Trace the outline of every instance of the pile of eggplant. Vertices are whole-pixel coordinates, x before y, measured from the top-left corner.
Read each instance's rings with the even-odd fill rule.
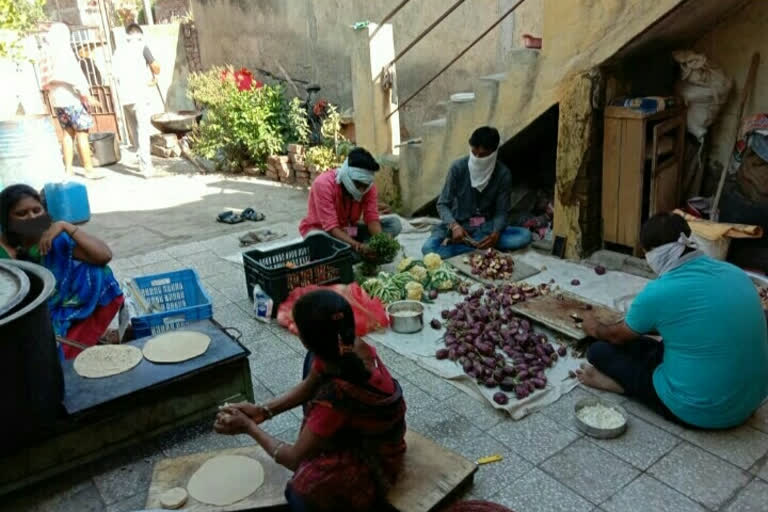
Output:
[[[509,308],[516,303],[549,290],[546,284],[523,288],[508,284],[498,287],[489,284],[470,293],[452,309],[441,311],[445,329],[443,340],[445,347],[437,350],[436,357],[457,362],[467,375],[488,388],[501,388],[492,398],[501,406],[509,402],[508,393],[512,393],[518,399],[525,398],[538,389],[544,389],[547,384],[545,370],[553,366],[559,358],[567,354],[566,346],[555,347],[544,334],[534,332],[530,320],[515,316]]]

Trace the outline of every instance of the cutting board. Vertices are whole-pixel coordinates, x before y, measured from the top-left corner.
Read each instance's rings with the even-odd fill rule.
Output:
[[[403,470],[397,482],[388,495],[389,501],[399,510],[411,512],[429,512],[471,482],[477,469],[476,464],[409,429],[406,434],[407,448]],[[270,510],[274,507],[285,505],[284,493],[285,487],[292,473],[275,462],[257,445],[247,447],[208,452],[173,458],[164,459],[155,464],[146,506],[148,510],[161,509],[160,494],[176,486],[185,488],[193,473],[208,459],[221,455],[243,455],[257,459],[264,466],[265,484],[250,496],[239,502],[227,507],[216,507],[199,503],[190,497],[182,510],[196,512],[231,512],[247,510]]]
[[[224,507],[209,505],[198,502],[190,496],[182,510],[192,512],[232,512],[246,510],[267,510],[273,507],[287,504],[284,495],[285,487],[292,474],[289,470],[275,463],[260,446],[255,445],[246,447],[201,453],[180,457],[163,459],[155,464],[146,505],[146,509],[162,509],[159,496],[164,492],[175,487],[181,487],[186,489],[188,481],[201,465],[209,459],[221,455],[241,455],[253,458],[259,461],[264,468],[265,480],[263,486],[246,498],[234,504]]]
[[[467,485],[472,482],[474,474],[477,470],[476,464],[415,432],[409,430],[406,434],[407,449],[403,471],[388,496],[389,501],[397,510],[412,512],[428,512],[433,510]]]
[[[459,271],[468,276],[476,280],[485,284],[495,284],[493,285],[503,284],[511,281],[514,282],[520,281],[539,273],[540,270],[512,256],[515,263],[513,273],[511,279],[507,280],[494,280],[482,278],[472,274],[470,264],[464,262],[465,258],[469,258],[478,252],[483,252],[478,250],[473,252],[453,257],[445,260]]]
[[[581,317],[588,313],[594,314],[599,321],[606,324],[612,324],[622,319],[624,315],[620,312],[592,302],[580,296],[566,292],[554,292],[548,295],[541,296],[518,303],[511,307],[514,312],[527,317],[569,337],[578,340],[586,338],[584,331],[579,328],[571,316],[572,312]],[[591,306],[591,311],[586,309],[587,304]]]

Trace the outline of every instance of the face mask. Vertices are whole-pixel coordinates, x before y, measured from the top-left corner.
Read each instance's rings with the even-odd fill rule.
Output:
[[[39,239],[42,235],[52,224],[52,218],[46,213],[36,217],[26,219],[13,219],[9,221],[8,230],[19,236],[29,239]]]
[[[645,259],[653,271],[659,276],[677,267],[691,258],[699,255],[698,250],[683,257],[682,256],[686,248],[696,249],[697,245],[695,241],[681,233],[677,241],[659,246],[645,253]]]
[[[489,155],[484,157],[476,157],[470,150],[468,165],[472,187],[482,192],[485,188],[490,180],[496,165],[498,151],[495,151]]]

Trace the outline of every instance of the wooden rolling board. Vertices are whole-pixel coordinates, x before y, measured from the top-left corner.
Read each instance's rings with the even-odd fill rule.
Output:
[[[472,274],[471,267],[468,263],[464,263],[464,259],[470,257],[478,252],[483,252],[478,250],[473,252],[453,257],[445,260],[459,271],[472,278],[485,284],[501,284],[512,281],[517,282],[539,273],[540,270],[526,263],[521,261],[513,255],[513,259],[515,263],[514,271],[510,280],[492,280],[483,278]]]
[[[458,489],[470,483],[477,469],[476,464],[420,435],[409,430],[406,435],[407,448],[404,469],[394,487],[389,494],[389,501],[397,510],[412,512],[430,512]]]
[[[579,340],[586,338],[585,334],[576,324],[571,316],[572,312],[582,317],[587,313],[595,314],[597,319],[606,324],[614,323],[623,318],[623,314],[615,310],[593,303],[582,297],[566,292],[559,291],[518,303],[510,308],[515,312],[525,316],[569,337]],[[592,306],[592,311],[587,311],[585,307],[588,304]]]
[[[190,496],[187,502],[181,510],[192,512],[230,512],[246,510],[267,510],[273,507],[287,504],[284,496],[285,486],[293,473],[276,463],[257,445],[247,447],[200,453],[186,456],[164,459],[156,463],[154,467],[146,505],[147,509],[162,509],[160,502],[160,495],[171,488],[178,487],[186,488],[189,480],[194,473],[207,460],[220,455],[241,455],[250,457],[259,461],[264,468],[265,480],[263,486],[245,499],[226,507],[203,504],[195,500]]]

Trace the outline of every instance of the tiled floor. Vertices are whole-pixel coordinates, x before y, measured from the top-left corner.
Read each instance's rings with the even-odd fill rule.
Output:
[[[503,461],[480,467],[466,498],[492,500],[520,512],[686,512],[691,511],[764,512],[768,510],[768,451],[767,404],[748,425],[725,432],[687,432],[633,402],[623,403],[631,416],[628,432],[619,439],[602,441],[585,437],[572,427],[573,403],[591,392],[579,387],[541,411],[517,422],[468,396],[389,349],[380,346],[379,355],[402,384],[407,402],[409,427],[472,460],[492,454],[502,454]],[[194,265],[201,273],[205,287],[214,299],[216,320],[243,332],[243,342],[251,351],[250,362],[256,399],[265,400],[297,383],[300,377],[303,349],[299,340],[278,326],[261,324],[251,318],[241,267],[220,257],[236,244],[232,235],[211,242],[189,244],[113,262],[114,272],[123,277]],[[228,437],[213,433],[209,422],[166,435],[141,447],[25,490],[15,496],[0,498],[0,511],[125,512],[143,509],[153,464],[159,458],[250,444],[246,436]],[[289,442],[297,436],[301,417],[289,412],[265,424],[269,432]],[[219,255],[207,249],[217,246]]]

